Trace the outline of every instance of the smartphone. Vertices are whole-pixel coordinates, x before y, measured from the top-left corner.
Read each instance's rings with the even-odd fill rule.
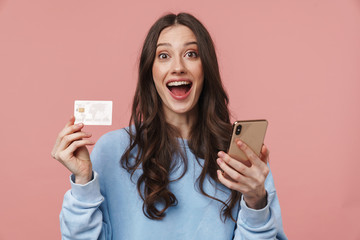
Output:
[[[260,120],[252,120],[238,121],[234,122],[233,127],[231,138],[228,150],[228,153],[231,157],[240,161],[250,168],[251,164],[247,157],[241,149],[236,145],[236,140],[239,139],[249,146],[259,157],[264,140],[268,123],[264,118]]]

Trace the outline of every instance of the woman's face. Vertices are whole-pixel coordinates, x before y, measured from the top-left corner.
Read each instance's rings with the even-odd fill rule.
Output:
[[[196,105],[202,90],[204,78],[202,63],[198,51],[198,45],[197,40],[193,32],[187,27],[183,25],[175,25],[166,28],[161,32],[158,40],[155,58],[152,69],[154,82],[158,93],[162,99],[165,115],[169,116],[174,114],[184,114],[189,113]]]

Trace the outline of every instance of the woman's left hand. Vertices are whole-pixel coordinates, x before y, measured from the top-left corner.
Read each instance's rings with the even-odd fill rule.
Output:
[[[245,154],[251,163],[250,167],[231,157],[223,151],[219,151],[217,162],[218,164],[225,174],[218,170],[217,173],[219,181],[228,188],[241,192],[248,207],[255,209],[260,209],[266,206],[267,202],[267,193],[265,189],[265,179],[269,173],[269,169],[267,163],[269,156],[269,152],[265,145],[262,146],[260,157],[257,156],[246,144],[239,140],[238,139],[237,145]]]

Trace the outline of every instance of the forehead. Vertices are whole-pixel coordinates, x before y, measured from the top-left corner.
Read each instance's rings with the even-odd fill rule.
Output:
[[[162,30],[160,34],[158,39],[158,43],[171,43],[169,44],[178,43],[184,43],[192,41],[196,41],[196,38],[192,30],[186,26],[178,24],[179,25],[174,25],[166,28]]]

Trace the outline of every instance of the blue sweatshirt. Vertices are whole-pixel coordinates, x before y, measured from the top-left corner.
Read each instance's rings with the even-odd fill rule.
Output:
[[[121,129],[104,134],[97,142],[91,154],[94,176],[93,180],[84,185],[75,184],[73,176],[70,177],[71,189],[65,194],[60,217],[62,239],[142,240],[191,240],[272,239],[287,239],[283,230],[280,208],[271,172],[266,179],[265,186],[268,194],[267,205],[264,209],[256,210],[248,208],[242,198],[239,203],[233,210],[233,215],[237,222],[228,219],[224,222],[220,217],[222,204],[201,194],[198,188],[197,178],[201,172],[203,159],[198,162],[188,146],[187,141],[179,141],[186,155],[188,163],[188,168],[185,175],[179,180],[171,182],[169,188],[178,200],[178,204],[167,209],[165,217],[161,220],[151,220],[145,216],[142,209],[143,201],[138,194],[136,186],[137,179],[141,174],[141,169],[137,170],[131,180],[129,173],[121,167],[119,162],[122,155],[129,145],[129,136],[125,129]],[[209,178],[204,183],[204,189],[208,194],[224,201],[228,198],[230,190]],[[176,179],[184,172],[181,164],[171,174],[169,179]]]

